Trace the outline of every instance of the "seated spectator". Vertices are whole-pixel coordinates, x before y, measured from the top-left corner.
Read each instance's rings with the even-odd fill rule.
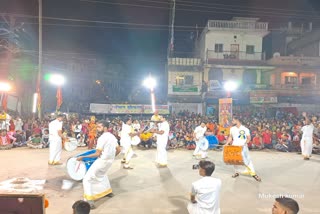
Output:
[[[188,210],[190,214],[208,213],[213,214],[220,214],[220,198],[221,184],[221,180],[216,178],[211,177],[211,176],[215,169],[215,164],[210,161],[199,161],[199,175],[204,177],[197,181],[192,183],[191,197],[190,198],[191,202],[188,206]]]
[[[271,149],[273,148],[272,141],[272,135],[269,129],[266,129],[266,130],[262,132],[262,141],[265,149],[266,148]]]
[[[225,144],[226,138],[225,139],[224,131],[222,131],[216,136],[219,142],[219,144]]]
[[[5,150],[13,148],[13,143],[14,143],[16,139],[11,136],[7,134],[7,130],[6,129],[2,129],[1,131],[0,140],[0,150]],[[11,141],[12,139],[12,143]]]
[[[253,136],[252,143],[251,141],[248,145],[250,149],[256,149],[260,150],[264,148],[261,136],[260,135],[258,131],[255,136],[254,138]]]
[[[26,142],[24,134],[21,130],[17,130],[13,137],[16,138],[16,141],[13,143],[14,147],[19,147],[26,146]]]
[[[43,134],[41,140],[41,142],[43,146],[43,148],[48,148],[49,146],[49,131],[48,129],[44,129]]]
[[[147,132],[145,133],[140,134],[141,144],[140,142],[139,146],[142,146],[146,148],[151,148],[152,144],[152,141],[153,133]]]
[[[81,200],[76,201],[73,205],[72,204],[73,214],[89,214],[90,212],[90,204],[88,202]]]
[[[184,140],[186,148],[190,150],[195,149],[196,146],[194,145],[196,145],[193,139],[193,132],[192,130],[188,130],[188,131],[184,137],[185,138],[185,142]]]
[[[272,214],[297,214],[299,211],[299,206],[297,202],[293,199],[289,198],[281,197],[280,198],[276,198],[272,209]]]
[[[291,150],[290,142],[289,141],[286,135],[287,134],[283,134],[277,145],[275,147],[276,150],[283,152],[290,152]]]
[[[297,152],[301,151],[300,142],[300,137],[298,133],[299,132],[295,133],[293,137],[292,144],[293,150]]]
[[[41,142],[41,138],[40,135],[34,135],[36,136],[31,136],[28,141],[27,144],[28,147],[31,148],[36,149],[40,149],[44,148],[44,146]]]

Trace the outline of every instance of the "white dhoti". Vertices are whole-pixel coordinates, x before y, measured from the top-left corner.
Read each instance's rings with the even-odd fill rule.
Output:
[[[162,166],[166,166],[167,164],[167,153],[166,148],[167,144],[167,140],[158,140],[157,143],[157,150],[156,159],[156,163]]]
[[[131,144],[123,144],[122,147],[122,152],[124,156],[123,157],[125,161],[125,164],[128,165],[129,165],[130,161],[134,154]]]
[[[84,195],[84,199],[87,201],[96,200],[105,196],[111,193],[112,193],[112,191],[110,183],[108,178],[106,174],[109,168],[111,167],[113,160],[104,160],[100,158],[98,158],[89,169],[85,176],[83,180]]]
[[[302,138],[300,143],[302,155],[306,157],[310,157],[312,153],[313,138],[311,137],[305,137],[303,138]]]
[[[57,138],[55,139],[49,139],[50,144],[49,145],[49,164],[54,164],[59,162],[61,158],[62,146],[62,142],[61,138]]]
[[[215,207],[211,208],[205,208],[199,207],[198,203],[189,203],[187,207],[188,211],[189,214],[220,214],[220,208],[218,209],[213,208]]]
[[[196,143],[196,147],[193,154],[195,156],[197,156],[201,158],[206,158],[207,156],[207,151],[209,147],[209,143],[207,139],[203,137],[204,138],[202,138],[198,141]]]
[[[249,153],[248,147],[243,145],[242,156],[245,166],[241,166],[235,165],[234,166],[235,173],[248,174],[252,176],[256,175],[255,169],[254,168],[253,163],[250,158]]]

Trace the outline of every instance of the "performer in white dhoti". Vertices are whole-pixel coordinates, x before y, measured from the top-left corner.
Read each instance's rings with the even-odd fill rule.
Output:
[[[193,156],[195,156],[199,158],[203,158],[203,159],[207,157],[207,151],[209,147],[209,144],[205,136],[207,129],[206,124],[203,122],[201,122],[201,125],[196,127],[193,134],[194,139],[196,143],[196,147],[194,151]]]
[[[304,124],[304,125],[301,129],[302,135],[300,144],[301,148],[301,150],[304,160],[309,160],[311,156],[312,152],[313,140],[313,136],[314,126],[312,122],[309,119],[305,111],[302,114],[305,119]]]
[[[215,164],[210,161],[205,161],[203,160],[199,162],[199,175],[204,177],[197,181],[192,183],[191,198],[190,196],[191,203],[189,203],[188,208],[189,214],[220,214],[220,200],[221,184],[221,180],[217,178],[211,177],[211,176],[215,169]]]
[[[158,130],[152,129],[151,132],[155,133],[157,138],[157,146],[156,163],[158,166],[159,167],[167,167],[167,153],[166,148],[169,136],[170,127],[169,124],[163,116],[160,116],[160,119],[161,123],[159,124],[159,128]]]
[[[48,164],[51,165],[61,165],[60,161],[61,157],[62,147],[62,141],[64,140],[64,136],[62,130],[62,128],[64,116],[63,114],[59,114],[55,120],[49,123],[49,159]]]
[[[252,176],[255,180],[260,182],[261,178],[256,174],[254,167],[249,155],[248,144],[250,142],[251,138],[249,129],[242,125],[239,118],[235,116],[234,115],[232,122],[234,126],[230,129],[230,134],[228,139],[226,145],[242,146],[242,155],[243,159],[246,169],[245,171],[240,172],[242,166],[234,166],[235,172],[235,174],[231,177],[235,178],[237,177],[241,174],[240,173],[244,174],[248,174]]]
[[[100,198],[107,196],[113,197],[112,191],[109,180],[106,174],[108,170],[111,166],[115,158],[121,151],[121,149],[118,144],[115,136],[108,131],[109,125],[106,121],[98,121],[97,124],[97,130],[100,132],[104,132],[98,139],[95,153],[87,156],[81,156],[76,159],[80,161],[84,158],[99,157],[92,165],[89,169],[85,176],[83,180],[84,196],[84,200],[89,202],[91,208],[94,208],[94,201]]]
[[[122,148],[122,153],[124,154],[123,159],[121,162],[124,163],[123,169],[132,169],[134,168],[130,166],[130,161],[134,153],[131,145],[132,139],[135,136],[139,136],[139,132],[134,132],[134,130],[132,126],[132,119],[131,117],[127,117],[122,125],[122,128],[120,136],[121,137],[120,142],[120,144]]]

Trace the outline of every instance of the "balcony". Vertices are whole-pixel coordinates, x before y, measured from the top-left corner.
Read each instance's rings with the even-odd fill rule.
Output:
[[[216,52],[213,50],[207,50],[207,63],[210,64],[220,63],[224,64],[224,63],[232,65],[240,65],[245,64],[249,65],[251,63],[257,65],[266,65],[265,57],[265,53],[259,52],[250,53],[250,54],[244,51],[245,52],[234,52],[230,51]]]
[[[214,20],[209,20],[208,22],[208,26],[207,26],[209,30],[217,30],[215,29],[224,30],[244,30],[263,31],[268,31],[268,23],[266,22],[247,21],[245,20],[234,21]]]
[[[320,87],[314,84],[277,84],[275,85],[270,85],[263,89],[259,89],[251,90],[256,93],[269,94],[274,94],[278,96],[319,96],[320,94]]]
[[[287,56],[278,56],[280,57],[275,57],[269,60],[268,63],[268,64],[273,65],[278,65],[295,66],[319,66],[320,64],[320,57],[305,57]]]

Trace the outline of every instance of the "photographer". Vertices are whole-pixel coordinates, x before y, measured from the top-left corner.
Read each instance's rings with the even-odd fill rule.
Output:
[[[199,175],[204,177],[197,181],[192,183],[191,199],[190,197],[191,202],[188,206],[188,210],[190,214],[208,213],[213,214],[220,214],[220,198],[221,184],[221,180],[216,178],[211,177],[211,176],[215,169],[215,164],[210,161],[205,161],[203,160],[199,162],[199,165],[193,166],[194,169],[198,167],[199,169]]]

